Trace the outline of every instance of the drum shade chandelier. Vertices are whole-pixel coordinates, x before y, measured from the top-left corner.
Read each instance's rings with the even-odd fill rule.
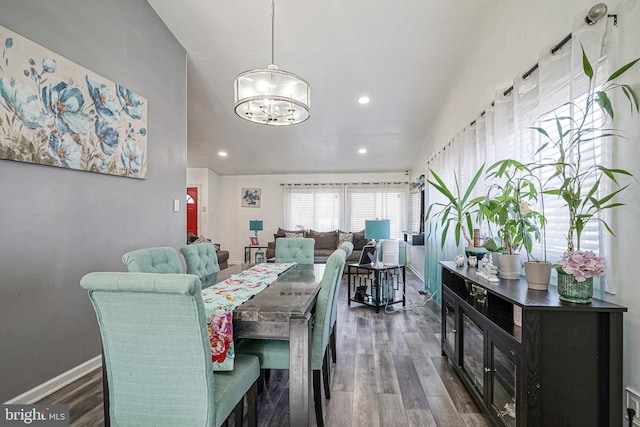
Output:
[[[275,126],[290,125],[300,123],[308,119],[310,112],[310,87],[308,82],[302,78],[292,73],[283,70],[279,70],[274,61],[274,41],[275,1],[272,0],[272,27],[271,36],[272,40],[271,63],[266,69],[257,69],[246,71],[236,76],[234,83],[234,89],[235,113],[240,117],[255,123]]]

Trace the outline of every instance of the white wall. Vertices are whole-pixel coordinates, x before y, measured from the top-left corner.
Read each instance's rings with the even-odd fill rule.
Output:
[[[279,227],[284,227],[284,207],[283,190],[280,183],[342,182],[393,181],[409,181],[408,177],[402,171],[397,173],[357,174],[323,174],[222,176],[218,177],[219,190],[218,207],[220,216],[219,239],[223,248],[230,251],[230,263],[244,262],[244,246],[248,244],[248,237],[253,234],[249,230],[249,219],[260,219],[264,221],[264,230],[259,233],[260,243],[266,245],[266,243],[273,240],[273,236]],[[242,187],[252,187],[261,188],[261,208],[253,208],[241,207],[240,197]]]
[[[431,153],[442,147],[458,132],[479,114],[493,98],[494,90],[501,86],[509,85],[515,75],[524,71],[534,64],[540,50],[560,40],[571,31],[574,15],[588,10],[595,2],[591,0],[574,0],[570,1],[540,0],[533,2],[500,0],[482,19],[482,28],[475,45],[460,53],[468,58],[451,87],[448,98],[443,101],[441,113],[425,139],[422,158],[416,160],[413,170],[424,170],[424,162]],[[628,307],[629,311],[624,316],[624,371],[623,384],[640,390],[640,290],[637,271],[634,267],[638,256],[637,236],[640,236],[640,222],[637,217],[640,207],[640,182],[633,180],[630,189],[626,191],[621,199],[627,206],[620,208],[615,226],[618,236],[615,240],[618,255],[610,261],[610,270],[618,273],[619,289],[616,295],[606,296],[608,300]],[[640,2],[636,0],[625,0],[608,12],[619,14],[618,46],[615,57],[618,66],[640,56]],[[628,141],[621,141],[615,164],[632,172],[636,177],[640,176],[640,120],[619,110],[620,118],[618,126],[627,130]],[[636,65],[635,69],[624,79],[640,91],[640,65]]]

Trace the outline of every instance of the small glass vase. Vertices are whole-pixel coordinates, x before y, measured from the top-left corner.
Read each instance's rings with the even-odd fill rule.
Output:
[[[565,273],[562,271],[558,271],[558,292],[560,295],[560,300],[574,303],[587,304],[591,303],[593,292],[593,278],[588,278],[583,282],[578,282],[574,275]]]

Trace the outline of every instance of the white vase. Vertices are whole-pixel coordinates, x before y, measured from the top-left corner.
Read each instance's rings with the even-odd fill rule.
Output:
[[[518,279],[520,275],[521,264],[520,255],[499,254],[500,262],[500,277],[504,279]]]
[[[524,262],[525,273],[528,284],[528,288],[534,290],[548,290],[549,282],[550,282],[551,268],[552,264],[550,262],[534,261]]]

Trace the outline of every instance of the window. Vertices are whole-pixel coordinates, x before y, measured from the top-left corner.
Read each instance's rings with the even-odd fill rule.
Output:
[[[289,188],[285,198],[286,207],[285,212],[286,217],[285,224],[286,229],[294,229],[299,226],[308,229],[312,229],[318,231],[330,231],[340,228],[340,220],[342,213],[341,188]]]
[[[399,239],[402,229],[403,221],[402,221],[404,209],[402,209],[404,201],[403,192],[397,189],[391,190],[386,190],[358,188],[348,190],[349,216],[350,231],[361,230],[365,228],[365,220],[378,218],[390,220],[390,238],[395,239]]]
[[[406,221],[406,205],[407,183],[386,183],[364,184],[351,183],[349,184],[289,184],[283,185],[285,193],[285,228],[292,229],[301,226],[318,231],[329,231],[339,229],[349,231],[359,231],[364,229],[365,219],[390,219],[391,239],[400,238],[400,233],[404,229]]]
[[[407,231],[414,233],[424,233],[424,222],[423,220],[425,215],[424,208],[424,189],[409,192],[409,205]]]

